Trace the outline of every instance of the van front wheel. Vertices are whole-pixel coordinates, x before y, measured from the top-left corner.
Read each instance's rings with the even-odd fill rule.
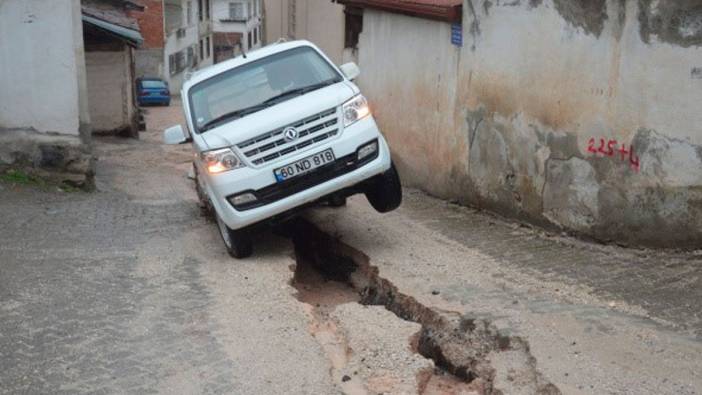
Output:
[[[381,213],[386,213],[394,210],[399,207],[402,201],[402,190],[399,176],[393,164],[390,169],[384,173],[376,176],[372,179],[366,189],[365,194],[369,202],[374,209]]]
[[[240,229],[234,230],[228,227],[223,221],[218,214],[215,214],[218,227],[223,241],[229,255],[237,259],[242,259],[251,256],[253,251],[252,241],[249,232],[245,229]]]

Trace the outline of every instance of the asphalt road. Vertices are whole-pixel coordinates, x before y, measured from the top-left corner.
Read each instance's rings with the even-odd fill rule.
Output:
[[[63,192],[54,188],[0,184],[0,393],[153,393],[360,394],[369,393],[482,394],[490,388],[482,382],[465,383],[435,368],[436,362],[419,353],[418,336],[428,321],[398,318],[397,308],[454,315],[464,322],[482,322],[515,344],[526,344],[518,351],[487,348],[480,362],[495,371],[490,383],[505,393],[533,393],[549,382],[565,394],[702,394],[702,275],[702,258],[699,253],[654,252],[595,245],[547,234],[408,190],[400,210],[381,216],[373,211],[362,196],[354,197],[344,209],[317,208],[306,211],[305,218],[353,251],[369,265],[366,279],[360,272],[345,281],[332,281],[297,260],[291,240],[268,231],[257,235],[254,257],[241,261],[232,260],[224,250],[216,226],[198,210],[193,186],[187,175],[192,153],[187,146],[169,147],[161,143],[160,130],[182,120],[177,100],[171,108],[148,108],[148,128],[139,141],[108,137],[94,139],[98,162],[95,193]],[[380,278],[404,307],[360,304],[367,283]],[[459,353],[481,344],[453,344]]]
[[[167,108],[149,108],[149,129],[139,141],[114,138],[95,138],[98,161],[96,193],[62,192],[23,186],[1,185],[0,199],[0,393],[141,393],[257,393],[337,394],[338,389],[328,373],[332,366],[320,346],[307,331],[308,318],[291,285],[293,257],[291,242],[266,232],[259,238],[254,258],[236,263],[225,252],[215,225],[200,215],[192,183],[186,176],[190,155],[186,147],[163,147],[159,130],[180,118],[179,107]]]

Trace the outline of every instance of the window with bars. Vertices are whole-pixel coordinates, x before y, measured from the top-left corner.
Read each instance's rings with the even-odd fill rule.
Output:
[[[196,45],[195,46],[191,46],[187,48],[187,62],[184,68],[190,66],[191,66],[197,63],[197,61],[195,57],[195,52],[194,48]]]
[[[188,65],[192,61],[190,53],[192,51],[192,47],[190,47],[187,55],[185,51],[180,51],[173,54],[169,55],[169,71],[170,75],[174,75],[179,73],[185,70]]]

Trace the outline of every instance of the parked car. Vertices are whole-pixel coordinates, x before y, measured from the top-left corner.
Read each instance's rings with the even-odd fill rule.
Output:
[[[151,104],[156,104],[168,106],[170,105],[171,98],[169,90],[168,83],[159,78],[138,78],[136,81],[137,101],[140,106]]]
[[[386,213],[401,205],[402,191],[398,174],[392,162],[388,145],[375,122],[366,99],[353,81],[361,72],[353,62],[337,68],[315,45],[305,40],[271,45],[199,71],[184,83],[181,93],[187,130],[178,125],[164,131],[164,141],[169,144],[191,143],[196,155],[194,162],[196,186],[201,204],[212,209],[225,245],[230,255],[239,259],[252,253],[252,231],[258,224],[275,222],[302,207],[321,201],[343,206],[347,196],[363,192],[377,212]]]

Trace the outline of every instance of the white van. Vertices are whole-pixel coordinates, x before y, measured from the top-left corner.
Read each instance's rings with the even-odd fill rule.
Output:
[[[402,199],[400,180],[391,160],[389,148],[374,120],[366,100],[352,81],[359,73],[358,67],[352,62],[338,68],[312,43],[305,40],[275,44],[215,65],[196,73],[184,85],[181,92],[188,131],[178,125],[164,131],[164,141],[169,144],[191,143],[196,155],[194,165],[198,194],[202,204],[212,209],[228,252],[235,258],[244,258],[252,253],[251,229],[254,225],[275,221],[293,210],[314,202],[326,201],[333,205],[343,205],[347,196],[364,192],[370,204],[379,212],[388,212],[398,207]]]

